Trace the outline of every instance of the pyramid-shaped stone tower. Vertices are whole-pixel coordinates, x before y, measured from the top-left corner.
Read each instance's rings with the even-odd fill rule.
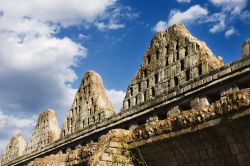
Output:
[[[177,88],[186,82],[194,79],[198,79],[202,75],[207,73],[212,70],[220,67],[224,65],[221,57],[215,57],[211,50],[207,46],[206,44],[193,36],[191,34],[182,24],[177,24],[168,28],[166,31],[158,32],[152,40],[149,48],[145,53],[142,65],[129,85],[123,105],[123,111],[128,109],[131,107],[141,104],[154,98],[162,94],[167,93],[175,88]]]
[[[26,154],[30,154],[32,152],[37,151],[45,147],[49,144],[53,142],[59,138],[60,134],[60,130],[58,126],[58,123],[56,113],[54,110],[50,109],[49,109],[41,113],[40,114],[38,120],[29,142],[26,148]]]
[[[22,134],[20,133],[17,134],[11,138],[10,143],[8,144],[6,149],[1,159],[1,161],[0,165],[6,163],[15,159],[18,157],[22,156],[24,154],[25,148],[26,147],[25,140]]]
[[[73,133],[77,131],[82,130],[89,126],[99,123],[105,118],[110,117],[110,116],[115,114],[115,112],[114,108],[108,98],[100,75],[93,71],[88,71],[84,76],[81,83],[80,87],[77,92],[74,100],[70,110],[63,124],[61,133],[61,137],[64,137]]]

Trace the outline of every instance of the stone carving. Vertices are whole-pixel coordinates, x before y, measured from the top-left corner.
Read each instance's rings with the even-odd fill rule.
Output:
[[[128,130],[119,129],[115,129],[110,131],[105,135],[100,138],[98,142],[86,144],[84,147],[80,147],[73,150],[69,151],[64,154],[59,154],[47,156],[42,158],[38,158],[28,164],[28,166],[55,166],[82,165],[95,166],[118,165],[132,165],[131,157],[129,155],[128,150],[124,147],[127,147],[127,143],[131,139],[132,133]]]
[[[179,86],[187,81],[197,78],[202,75],[212,70],[220,67],[224,65],[221,57],[216,58],[213,54],[211,50],[207,47],[205,43],[192,36],[190,32],[186,29],[184,25],[178,24],[179,25],[174,25],[167,29],[166,31],[157,33],[153,39],[151,43],[149,48],[144,55],[143,63],[142,64],[134,79],[130,83],[124,102],[123,107],[124,110],[154,98],[159,95],[172,89]]]
[[[203,108],[182,111],[180,115],[173,116],[166,119],[160,120],[156,120],[148,121],[146,124],[138,126],[133,129],[127,130],[121,129],[117,129],[111,130],[106,134],[100,137],[98,141],[93,143],[87,144],[85,146],[76,148],[76,149],[70,151],[66,151],[65,154],[60,154],[52,155],[37,159],[29,163],[28,166],[37,166],[44,165],[48,166],[69,165],[79,165],[96,166],[119,165],[137,165],[133,162],[138,161],[142,164],[140,165],[147,165],[143,159],[139,156],[134,155],[128,148],[128,144],[138,141],[137,143],[142,144],[140,143],[146,144],[148,140],[150,143],[150,137],[156,136],[162,134],[171,134],[171,138],[173,138],[173,131],[179,131],[188,127],[196,125],[209,120],[210,119],[217,118],[221,116],[229,113],[238,112],[243,108],[249,107],[250,101],[250,89],[249,88],[228,94],[222,99],[214,102],[209,105],[203,105]],[[176,134],[178,137],[180,133],[177,132]],[[140,153],[140,151],[136,150]],[[172,165],[171,163],[168,165]]]
[[[75,132],[83,129],[87,127],[88,126],[101,122],[103,119],[115,114],[115,111],[110,101],[109,101],[104,88],[102,80],[100,75],[92,71],[88,71],[85,75],[77,92],[74,101],[66,119],[65,120],[63,124],[61,135],[61,137],[64,137]]]
[[[18,157],[22,156],[24,154],[25,146],[26,146],[24,137],[23,136],[21,133],[19,133],[17,134],[11,138],[10,142],[7,147],[1,159],[0,165],[6,163],[15,159]]]
[[[58,139],[60,135],[60,130],[58,126],[58,123],[56,113],[54,110],[50,109],[47,110],[47,111],[40,113],[38,120],[29,142],[26,149],[26,154],[28,154],[32,152],[37,151],[45,147],[49,144],[57,140],[59,140]]]
[[[246,142],[235,139],[239,149],[247,148],[249,135],[249,127],[244,128],[242,134],[236,133],[231,134],[231,120],[235,123],[236,130],[243,129],[237,122],[241,121],[243,126],[248,125],[250,99],[249,76],[250,57],[249,55],[250,41],[248,40],[243,44],[242,59],[225,66],[220,57],[216,58],[206,44],[192,36],[183,25],[174,25],[165,31],[157,33],[144,56],[144,60],[134,79],[130,83],[124,102],[123,111],[115,115],[115,111],[108,99],[100,76],[92,70],[86,73],[76,94],[74,101],[62,127],[60,140],[56,141],[60,136],[55,113],[52,109],[40,114],[36,127],[26,150],[26,154],[22,155],[25,146],[23,138],[16,137],[9,145],[2,159],[2,165],[54,166],[61,165],[102,165],[158,165],[156,164],[146,164],[145,161],[153,161],[161,165],[166,163],[170,165],[186,165],[188,164],[176,164],[158,161],[158,156],[162,159],[173,158],[168,152],[172,150],[176,160],[180,161],[179,154],[183,155],[185,159],[192,160],[193,152],[180,151],[170,147],[162,147],[164,141],[172,145],[177,136],[190,131],[195,138],[198,130],[214,125],[222,126],[230,128],[228,138],[246,138]],[[245,150],[233,149],[231,157],[236,160],[236,155],[239,163],[243,161],[248,166],[250,162]],[[224,142],[232,141],[219,141],[222,133],[218,132],[219,136],[213,143],[221,142],[221,149],[218,154],[224,153],[227,158],[230,149],[225,149]],[[204,159],[198,158],[199,166],[203,163]],[[196,146],[200,141],[191,141]],[[156,138],[162,141],[154,144]],[[132,149],[145,144],[143,148]],[[50,144],[51,149],[43,147]],[[203,156],[198,147],[199,156]],[[143,160],[146,155],[150,160]],[[183,147],[181,143],[175,146]],[[19,148],[23,151],[17,154]],[[190,142],[185,145],[190,147]],[[236,122],[234,118],[240,118]],[[207,130],[201,130],[206,134]],[[227,165],[237,165],[235,164],[223,164]],[[132,107],[138,105],[142,107]],[[183,139],[187,140],[183,134]],[[161,151],[159,154],[154,152]],[[219,158],[225,158],[218,155]]]
[[[242,57],[245,57],[250,56],[250,39],[248,39],[243,43],[242,50]]]

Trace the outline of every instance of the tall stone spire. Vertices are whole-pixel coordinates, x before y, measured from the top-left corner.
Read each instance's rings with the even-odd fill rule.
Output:
[[[10,143],[8,144],[6,149],[1,159],[1,164],[3,164],[11,161],[23,155],[24,155],[25,146],[26,146],[24,137],[23,136],[21,133],[19,133],[17,134],[11,138]]]
[[[93,125],[100,122],[105,118],[115,114],[115,112],[114,108],[111,103],[108,99],[102,80],[100,75],[93,71],[88,71],[84,76],[81,83],[80,87],[77,92],[74,100],[70,110],[63,124],[62,130],[61,133],[61,137],[64,137],[70,134],[83,129],[91,125]]]
[[[28,154],[34,151],[37,151],[45,147],[49,144],[53,142],[59,138],[60,134],[60,130],[58,126],[57,116],[55,111],[51,109],[48,109],[40,114],[36,125],[26,149],[26,154]]]
[[[146,52],[145,51],[143,62],[139,69],[134,78],[129,85],[123,105],[123,111],[133,106],[138,105],[146,101],[153,99],[157,96],[164,93],[168,93],[168,91],[190,80],[197,78],[202,75],[212,70],[220,67],[224,65],[221,57],[215,57],[211,50],[207,47],[206,43],[203,42],[194,37],[182,24],[177,24],[168,28],[166,31],[158,32],[152,40],[150,46]]]

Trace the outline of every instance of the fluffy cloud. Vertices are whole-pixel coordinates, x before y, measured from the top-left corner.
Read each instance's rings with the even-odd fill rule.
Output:
[[[233,14],[238,14],[246,7],[247,1],[248,0],[210,0],[210,2],[219,7],[222,7],[222,10],[226,12],[227,11],[231,12]]]
[[[192,6],[188,9],[186,11],[182,12],[178,10],[173,10],[170,12],[168,24],[169,26],[178,23],[182,23],[186,24],[191,23],[199,19],[208,14],[208,13],[207,9],[202,7],[199,5],[196,5]]]
[[[33,18],[31,19],[39,20],[43,22],[47,22],[48,21],[66,26],[74,25],[79,24],[83,21],[86,22],[94,22],[98,17],[102,15],[111,7],[116,4],[116,0],[70,0],[72,1],[64,0],[31,0],[33,1],[25,0],[9,0],[7,1],[1,0],[0,3],[1,10],[5,13],[6,12],[11,12],[11,16],[21,16],[19,17],[25,16]]]
[[[169,17],[168,21],[159,21],[153,28],[153,30],[157,32],[163,30],[172,25],[178,23],[190,24],[191,23],[208,24],[209,28],[209,32],[214,34],[220,32],[225,32],[225,36],[226,37],[228,37],[236,33],[235,28],[228,28],[230,27],[234,27],[235,25],[235,21],[238,17],[239,18],[243,21],[248,20],[248,18],[250,18],[249,10],[245,10],[247,4],[247,0],[210,0],[212,6],[218,7],[221,11],[214,13],[210,12],[210,15],[207,8],[204,8],[199,5],[196,5],[192,6],[185,11],[176,10],[176,9],[170,11]],[[190,0],[176,0],[179,2],[187,2]],[[225,31],[227,29],[226,33]]]
[[[228,38],[233,35],[236,34],[237,34],[237,30],[233,27],[232,27],[225,32],[225,37]]]
[[[168,22],[162,21],[160,21],[151,29],[156,32],[164,30],[168,27],[174,24],[181,23],[186,24],[190,24],[198,20],[199,20],[208,14],[208,10],[207,9],[202,7],[199,5],[196,5],[192,6],[188,9],[187,10],[182,12],[178,10],[171,10],[170,13]]]
[[[16,118],[16,117],[4,114],[2,113],[4,112],[0,111],[0,143],[0,155],[2,154],[10,140],[11,137],[22,130],[23,133],[27,135],[27,133],[31,132],[35,124],[35,121],[36,117],[28,118],[30,119],[20,118]]]
[[[223,31],[224,31],[225,27],[226,27],[225,18],[226,17],[224,13],[217,13],[213,14],[209,16],[205,19],[202,21],[207,22],[213,24],[211,28],[209,30],[210,33],[217,33]]]
[[[153,28],[152,30],[156,32],[162,31],[166,29],[168,26],[166,22],[164,21],[159,21]]]
[[[30,137],[29,127],[33,120],[24,117],[31,117],[35,115],[49,107],[54,109],[58,112],[59,120],[63,119],[66,114],[75,94],[75,89],[71,88],[71,83],[76,80],[77,76],[72,67],[77,66],[79,59],[87,57],[87,48],[67,37],[56,37],[62,27],[66,28],[70,26],[95,26],[96,22],[111,23],[107,29],[114,29],[121,28],[120,17],[130,18],[134,14],[122,14],[116,9],[117,3],[116,0],[74,0],[70,1],[64,0],[35,0],[31,1],[27,0],[7,0],[9,1],[0,0],[0,40],[5,42],[0,42],[0,111],[0,125],[0,131],[1,135],[0,140],[0,145],[6,143],[8,139],[18,131],[23,129],[26,139]],[[111,91],[111,97],[119,94]],[[122,10],[130,11],[132,9],[126,8]],[[114,16],[108,13],[117,13]],[[85,38],[81,34],[79,38]],[[117,8],[121,10],[120,5]],[[115,103],[118,100],[113,99]]]
[[[209,30],[209,32],[214,33],[223,32],[229,26],[233,26],[234,22],[235,19],[239,18],[246,19],[248,11],[242,11],[245,9],[247,2],[247,0],[210,0],[211,3],[216,6],[221,8],[221,11],[217,13],[215,13],[207,17],[204,21],[204,22],[208,22],[212,24],[212,26]],[[225,37],[228,37],[237,32],[235,30],[234,28],[229,28],[225,33]]]
[[[125,97],[126,92],[125,94],[125,92],[120,90],[110,89],[111,90],[106,90],[108,97],[111,102],[115,108],[117,112],[121,112],[120,111],[122,107],[123,101]]]
[[[97,20],[94,25],[100,30],[103,31],[109,29],[109,30],[113,30],[120,29],[125,27],[125,24],[124,24],[119,21],[125,19],[132,20],[138,17],[139,15],[139,13],[134,12],[130,7],[126,6],[125,7],[119,6],[115,6],[115,7],[110,9],[110,11],[106,13],[101,16],[100,15],[100,20]]]
[[[190,3],[192,1],[190,0],[177,0],[177,2],[182,3]]]

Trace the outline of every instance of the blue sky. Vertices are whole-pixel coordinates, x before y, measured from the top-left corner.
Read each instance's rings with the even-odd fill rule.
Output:
[[[244,40],[250,36],[250,5],[248,0],[153,0],[128,0],[124,1],[116,0],[35,0],[31,2],[27,0],[0,0],[0,36],[1,41],[0,48],[0,154],[13,134],[22,131],[28,140],[37,117],[40,112],[49,107],[57,110],[60,125],[67,112],[84,73],[88,70],[94,70],[101,74],[109,97],[117,109],[120,108],[127,87],[140,65],[143,55],[155,33],[166,28],[175,23],[184,23],[193,35],[206,42],[216,56],[222,56],[226,64],[240,58],[241,46]]]

